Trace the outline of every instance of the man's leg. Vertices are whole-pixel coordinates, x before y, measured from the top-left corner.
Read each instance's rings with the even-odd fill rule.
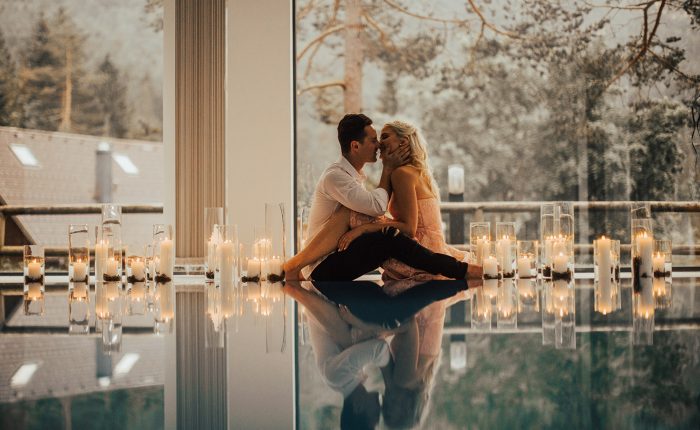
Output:
[[[396,229],[391,227],[379,232],[365,234],[355,239],[345,251],[330,254],[312,273],[312,279],[321,281],[344,280],[352,280],[376,268],[389,258],[394,258],[412,267],[434,274],[456,279],[464,279],[467,274],[468,265],[448,255],[435,253],[424,247],[416,241],[401,233]]]

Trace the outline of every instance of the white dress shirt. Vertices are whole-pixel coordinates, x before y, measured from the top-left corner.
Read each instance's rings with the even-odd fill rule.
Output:
[[[313,238],[322,228],[325,223],[340,205],[344,206],[354,211],[372,216],[379,216],[384,215],[387,209],[389,197],[386,189],[378,188],[370,191],[365,188],[366,175],[357,171],[345,157],[341,156],[338,161],[332,164],[326,169],[317,183],[313,197],[308,223],[308,239]],[[306,268],[301,272],[308,279],[310,274],[323,259],[321,259]]]

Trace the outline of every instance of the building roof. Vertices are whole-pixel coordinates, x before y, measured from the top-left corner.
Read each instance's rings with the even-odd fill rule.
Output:
[[[0,127],[0,199],[9,205],[96,204],[96,151],[105,141],[112,147],[112,202],[124,204],[155,204],[164,202],[164,166],[162,142],[141,141],[6,127]],[[35,243],[50,246],[67,246],[67,224],[99,224],[100,215],[30,216],[24,215],[15,217],[19,225]],[[162,221],[162,214],[128,214],[123,216],[122,225],[123,243],[128,244],[146,244],[145,238],[150,238],[153,224]],[[12,149],[13,145],[29,149],[38,163],[36,167],[23,165]],[[125,154],[137,169],[138,173],[128,173],[115,161]]]

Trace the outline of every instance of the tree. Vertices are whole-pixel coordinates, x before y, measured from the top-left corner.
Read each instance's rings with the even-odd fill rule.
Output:
[[[95,81],[94,90],[94,98],[98,101],[99,113],[102,117],[102,135],[124,138],[128,131],[128,113],[126,99],[126,87],[122,81],[121,76],[115,66],[107,55],[99,67]]]
[[[19,81],[17,77],[15,63],[6,45],[3,33],[0,30],[0,126],[18,126],[22,116],[21,105],[19,102]]]

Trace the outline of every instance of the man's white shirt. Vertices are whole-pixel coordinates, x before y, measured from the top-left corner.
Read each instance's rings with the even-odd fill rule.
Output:
[[[381,187],[370,191],[365,188],[366,175],[357,171],[345,157],[341,156],[338,161],[332,164],[325,170],[317,184],[314,193],[308,223],[308,239],[313,238],[321,229],[338,207],[342,205],[354,211],[372,216],[379,216],[384,215],[387,209],[389,197],[387,191]],[[301,271],[307,280],[315,267],[322,262],[323,258]]]

